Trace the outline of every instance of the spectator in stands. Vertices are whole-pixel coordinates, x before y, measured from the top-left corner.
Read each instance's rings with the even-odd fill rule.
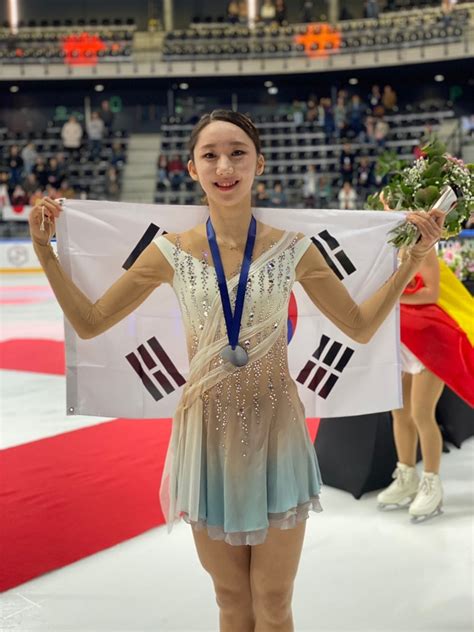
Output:
[[[70,116],[68,121],[62,126],[61,135],[65,151],[72,157],[77,158],[82,143],[83,131],[82,127],[77,120],[75,116]]]
[[[230,24],[235,24],[239,22],[239,5],[237,1],[236,0],[232,0],[228,3],[227,8],[227,22],[232,23]]]
[[[59,167],[57,159],[53,156],[49,161],[47,168],[47,183],[54,187],[57,190],[65,176],[64,172]]]
[[[368,158],[364,156],[365,157],[361,157],[359,163],[356,168],[356,184],[357,188],[360,192],[362,197],[365,199],[373,187],[374,185],[374,169],[373,164],[370,163]]]
[[[381,104],[382,96],[379,85],[375,84],[371,87],[371,91],[368,96],[368,102],[372,112]]]
[[[317,185],[318,184],[317,179],[316,169],[314,165],[310,163],[307,167],[305,172],[303,176],[303,194],[304,204],[305,208],[314,208],[316,203]]]
[[[291,114],[294,122],[297,127],[302,125],[304,120],[304,110],[303,106],[299,100],[295,99],[292,104],[291,110]]]
[[[259,207],[266,207],[270,206],[270,199],[266,189],[266,185],[264,181],[257,182],[256,189],[254,206]]]
[[[357,194],[352,186],[351,182],[346,180],[343,185],[338,194],[339,206],[340,209],[351,210],[356,209],[357,205]]]
[[[288,23],[287,16],[287,10],[285,0],[275,0],[275,20],[279,26],[283,26]]]
[[[100,116],[99,112],[95,111],[91,113],[91,118],[87,120],[86,125],[87,133],[89,138],[92,161],[99,161],[102,148],[102,143],[105,130],[105,126],[104,122]]]
[[[348,108],[348,127],[354,136],[360,140],[364,134],[364,119],[366,107],[357,93],[351,96],[351,101]]]
[[[301,19],[303,23],[310,23],[314,21],[314,0],[303,0],[302,9],[302,17]]]
[[[365,0],[364,7],[364,18],[378,19],[380,11],[378,0]]]
[[[112,201],[119,200],[120,194],[120,184],[119,180],[118,173],[115,167],[110,167],[107,171],[106,177],[105,190],[107,199]]]
[[[275,181],[270,199],[270,206],[274,207],[278,207],[287,208],[287,198],[286,194],[283,189],[281,181]]]
[[[10,188],[12,189],[22,182],[23,176],[23,172],[24,162],[20,154],[18,145],[11,145],[8,155],[8,162],[9,176]]]
[[[315,99],[310,99],[307,101],[306,112],[306,121],[311,122],[317,122],[319,118],[319,112],[317,102]]]
[[[10,196],[10,200],[12,207],[21,207],[27,205],[29,200],[29,197],[24,190],[20,184],[16,184],[11,195]]]
[[[276,8],[273,0],[263,0],[263,4],[261,6],[259,14],[261,21],[266,24],[270,24],[276,21]]]
[[[335,122],[333,108],[331,99],[327,97],[321,99],[320,103],[323,109],[323,128],[325,135],[325,140],[326,144],[331,144],[335,131]]]
[[[39,187],[39,183],[37,178],[34,173],[28,173],[24,179],[22,183],[22,187],[26,194],[30,197]]]
[[[22,150],[21,154],[24,164],[24,174],[27,175],[32,173],[38,154],[32,141],[29,141]]]
[[[42,156],[38,157],[35,165],[33,169],[33,173],[34,173],[38,181],[40,187],[45,188],[48,182],[48,170],[46,165],[46,161]]]
[[[391,85],[385,85],[384,88],[382,97],[381,102],[383,106],[386,111],[392,111],[396,109],[397,103],[397,94],[394,90]]]
[[[247,0],[239,0],[238,7],[239,5],[239,23],[244,25],[248,25],[248,11]]]
[[[158,188],[166,187],[166,188],[170,187],[170,181],[168,177],[168,161],[165,155],[161,154],[158,159],[157,164]]]
[[[99,112],[101,118],[104,124],[105,128],[105,135],[110,135],[113,129],[114,119],[115,116],[110,107],[110,102],[106,99],[101,102],[101,108]]]
[[[76,193],[74,189],[69,183],[69,182],[65,177],[61,182],[60,186],[58,190],[58,195],[59,197],[63,197],[69,199],[73,199],[76,197]]]
[[[185,176],[185,167],[179,155],[177,154],[168,162],[168,176],[173,190],[178,190],[184,180]]]
[[[112,145],[112,153],[110,159],[110,164],[116,168],[121,169],[124,165],[126,161],[126,156],[124,151],[120,142],[114,142]]]
[[[347,130],[347,113],[346,108],[343,96],[338,96],[334,110],[335,136],[339,139],[345,135]]]
[[[386,143],[386,138],[388,134],[389,130],[389,126],[382,115],[376,118],[374,129],[374,138],[376,143],[379,148],[384,148]]]
[[[344,144],[340,154],[339,163],[340,161],[340,171],[342,182],[348,181],[352,182],[354,174],[355,162],[354,154],[352,150],[351,144],[346,142]]]

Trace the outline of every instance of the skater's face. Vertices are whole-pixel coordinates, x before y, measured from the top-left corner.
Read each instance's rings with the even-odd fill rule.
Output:
[[[229,122],[216,120],[210,123],[201,130],[193,154],[193,159],[188,162],[188,169],[191,176],[194,180],[199,182],[207,197],[209,204],[214,203],[217,207],[234,206],[246,200],[250,200],[251,191],[255,176],[262,174],[264,167],[264,160],[262,154],[258,155],[253,141],[240,127]]]

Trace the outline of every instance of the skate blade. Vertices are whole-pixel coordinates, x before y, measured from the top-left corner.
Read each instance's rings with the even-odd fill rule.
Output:
[[[402,503],[378,503],[377,507],[379,511],[386,512],[395,511],[404,509],[408,509],[410,505],[413,501],[416,495],[412,497],[407,497],[406,502]]]
[[[440,506],[433,512],[425,516],[412,516],[411,519],[411,523],[414,524],[418,524],[429,521],[430,520],[435,517],[444,513],[441,506]]]

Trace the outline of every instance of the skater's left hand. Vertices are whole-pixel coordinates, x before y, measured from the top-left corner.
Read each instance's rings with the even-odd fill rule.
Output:
[[[416,253],[425,254],[440,240],[442,235],[446,213],[439,209],[434,208],[427,212],[425,211],[407,213],[406,220],[416,226],[420,233],[420,237],[417,242],[412,248],[412,252]]]

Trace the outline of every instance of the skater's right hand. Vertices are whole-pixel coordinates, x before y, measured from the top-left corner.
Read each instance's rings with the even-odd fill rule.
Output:
[[[55,220],[62,211],[60,203],[47,196],[38,201],[30,212],[28,220],[30,233],[32,240],[44,245],[47,245],[55,233]],[[41,229],[43,215],[44,213],[44,230]]]

